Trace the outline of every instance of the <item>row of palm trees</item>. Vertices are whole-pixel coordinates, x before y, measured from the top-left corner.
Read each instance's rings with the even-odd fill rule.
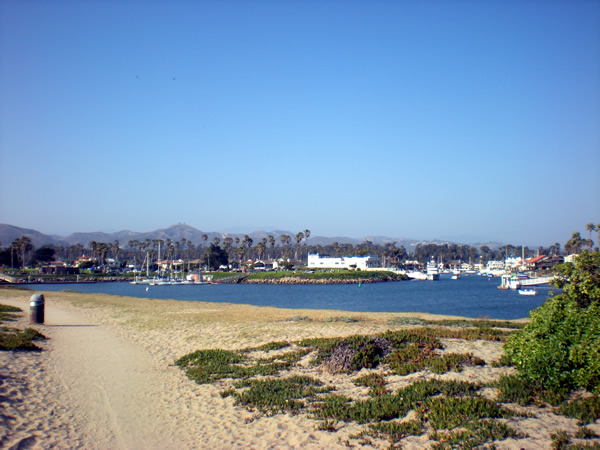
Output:
[[[250,256],[250,250],[255,242],[248,234],[241,237],[225,237],[221,242],[221,238],[216,237],[208,244],[208,234],[202,234],[201,238],[203,243],[196,247],[191,241],[184,238],[179,241],[168,239],[147,239],[143,241],[133,240],[128,241],[127,248],[122,250],[118,239],[111,243],[90,241],[91,258],[103,264],[109,254],[117,260],[123,253],[137,263],[138,256],[147,254],[151,261],[159,257],[166,259],[186,259],[201,258],[207,249],[206,244],[220,247],[240,262]],[[270,235],[257,242],[252,253],[260,259],[274,257],[275,251],[268,252],[269,248],[273,250],[277,243],[274,236]],[[302,241],[306,242],[311,233],[309,228],[297,233],[295,237],[296,245],[295,257],[298,258],[298,249]],[[289,251],[283,251],[291,258],[290,246],[292,239],[290,235],[284,234],[279,237],[280,244]],[[76,250],[81,254],[82,246],[78,244]]]
[[[54,247],[56,258],[66,262],[74,262],[87,252],[91,250],[91,259],[100,264],[104,264],[107,258],[111,257],[117,260],[124,260],[140,265],[146,256],[151,261],[157,260],[160,252],[160,259],[180,259],[189,260],[206,258],[211,246],[219,247],[226,252],[231,262],[240,262],[251,258],[262,259],[272,259],[279,258],[301,260],[309,253],[328,254],[332,256],[376,255],[388,261],[401,261],[409,256],[404,247],[396,247],[394,243],[375,245],[368,241],[355,245],[335,242],[329,245],[306,245],[311,232],[307,229],[298,232],[294,237],[287,234],[279,235],[279,243],[272,234],[255,243],[251,236],[215,238],[209,243],[207,234],[202,234],[200,245],[196,246],[188,239],[175,240],[163,239],[130,240],[124,249],[117,239],[110,243],[91,241],[88,248],[80,244],[64,247]],[[426,244],[421,248],[417,248],[413,257],[423,254],[425,259],[440,252],[448,255],[451,259],[470,259],[476,256],[486,260],[496,259],[505,254],[511,255],[522,248],[509,245],[503,246],[493,251],[486,246],[477,249],[473,247],[450,245],[445,248],[436,244]],[[8,249],[10,252],[11,266],[24,266],[30,258],[26,257],[34,248],[28,236],[22,236],[13,241]],[[568,253],[579,253],[583,247],[593,248],[591,236],[594,231],[598,231],[600,240],[600,224],[588,223],[585,228],[589,233],[589,239],[582,238],[579,232],[574,232],[563,248]],[[556,243],[549,247],[536,249],[541,253],[558,255],[561,251],[561,245]]]

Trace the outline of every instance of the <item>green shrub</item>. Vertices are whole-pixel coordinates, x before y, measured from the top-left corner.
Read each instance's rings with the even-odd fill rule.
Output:
[[[0,351],[37,351],[42,350],[33,342],[46,339],[44,335],[40,334],[37,330],[31,328],[27,328],[23,330],[0,326]],[[7,321],[14,321],[18,318],[17,314],[24,312],[19,308],[0,304],[0,323]]]
[[[518,376],[502,376],[495,384],[499,392],[498,401],[505,402],[517,403],[523,406],[530,404],[534,399],[536,395],[536,391],[530,383]]]
[[[443,443],[434,444],[431,448],[438,449],[462,448],[469,449],[475,448],[486,442],[502,440],[513,437],[517,437],[517,433],[504,424],[495,420],[485,419],[467,422],[462,429],[447,431],[434,431],[430,437],[436,440],[443,440]]]
[[[531,312],[531,321],[527,326],[510,337],[505,346],[505,352],[522,376],[533,383],[538,383],[543,387],[554,392],[562,392],[580,388],[600,392],[600,252],[584,252],[575,259],[575,264],[570,263],[561,265],[560,270],[563,275],[555,285],[564,289],[564,293],[550,299],[542,306]]]
[[[570,439],[568,434],[563,430],[557,430],[556,433],[551,434],[552,442],[552,448],[557,450],[568,449],[568,443]]]
[[[427,417],[431,425],[435,429],[447,429],[465,425],[477,419],[494,418],[505,418],[513,415],[509,411],[501,409],[496,403],[488,399],[479,397],[439,397],[429,398],[424,402],[427,409]]]
[[[292,322],[313,321],[312,320],[310,317],[306,316],[293,316],[289,318],[286,320]]]
[[[246,360],[244,357],[234,352],[219,349],[200,350],[187,355],[177,360],[175,364],[180,367],[185,368],[187,376],[200,384],[212,382],[223,378],[243,376],[244,368],[238,365]]]
[[[274,350],[278,350],[289,346],[290,345],[288,342],[284,341],[281,341],[277,342],[271,342],[263,345],[256,348],[256,350],[268,352]]]
[[[372,396],[377,396],[385,394],[387,392],[385,387],[386,381],[384,376],[378,373],[371,373],[355,379],[353,381],[356,385],[360,386],[364,386],[370,388],[369,394]]]
[[[596,301],[586,308],[580,308],[577,303],[562,296],[558,296],[549,300],[543,305],[531,313],[531,323],[522,330],[514,334],[505,345],[505,351],[520,373],[531,382],[538,382],[544,387],[553,391],[569,390],[579,388],[594,390],[600,388],[600,307]]]
[[[7,321],[13,321],[17,319],[17,316],[13,313],[18,313],[23,311],[19,308],[7,305],[4,305],[0,304],[0,322]]]
[[[330,388],[319,388],[323,384],[318,380],[304,376],[291,376],[293,377],[282,379],[274,379],[251,380],[247,383],[250,388],[242,392],[235,392],[231,394],[236,398],[235,403],[238,404],[256,408],[262,412],[275,413],[282,411],[294,412],[302,408],[304,404],[300,399],[313,396],[318,393],[327,392]]]
[[[351,323],[355,323],[359,322],[359,320],[355,318],[347,316],[336,316],[334,317],[329,317],[324,319],[324,322],[332,322]]]
[[[4,329],[0,330],[0,350],[11,351],[17,350],[26,351],[35,351],[42,350],[33,342],[46,339],[47,338],[32,328],[27,328],[22,331],[14,329]]]
[[[385,422],[374,424],[369,426],[370,432],[374,437],[383,438],[387,439],[390,443],[394,444],[403,438],[410,435],[420,435],[422,432],[422,421],[414,421],[400,422],[392,421],[390,422]]]
[[[577,432],[576,431],[575,437],[579,439],[590,439],[597,438],[598,436],[594,431],[586,427],[580,427]]]
[[[566,415],[566,416],[579,419],[580,425],[588,424],[600,419],[600,396],[594,396],[592,397],[582,398],[574,400],[560,406],[557,411],[561,414]]]

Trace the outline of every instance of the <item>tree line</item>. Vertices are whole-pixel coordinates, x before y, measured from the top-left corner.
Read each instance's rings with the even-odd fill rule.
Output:
[[[306,229],[293,236],[282,234],[278,239],[270,235],[256,242],[248,235],[241,237],[214,238],[209,242],[207,233],[202,235],[202,241],[197,245],[186,239],[177,240],[161,239],[131,240],[124,244],[116,240],[109,242],[91,241],[88,246],[77,244],[69,246],[57,246],[45,245],[35,249],[27,235],[17,238],[6,248],[0,247],[0,265],[13,268],[43,264],[56,259],[71,265],[83,256],[88,256],[93,264],[104,265],[110,258],[123,264],[142,265],[147,257],[152,264],[159,260],[172,260],[195,261],[199,264],[214,268],[230,264],[239,266],[250,260],[288,260],[295,264],[306,263],[308,253],[337,257],[370,255],[379,257],[384,267],[400,266],[409,260],[424,263],[431,259],[448,263],[453,262],[486,263],[491,260],[503,260],[508,257],[532,257],[537,254],[552,255],[579,253],[584,249],[592,249],[594,243],[591,238],[592,232],[598,231],[600,236],[600,225],[589,224],[585,226],[589,234],[588,240],[575,231],[562,248],[558,242],[548,247],[531,248],[524,246],[506,244],[495,248],[484,245],[478,247],[469,245],[428,243],[418,244],[410,254],[404,246],[395,243],[377,244],[367,240],[357,244],[335,242],[331,244],[319,245],[308,243],[311,231]]]

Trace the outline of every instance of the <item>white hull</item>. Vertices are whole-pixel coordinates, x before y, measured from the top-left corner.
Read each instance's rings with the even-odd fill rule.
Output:
[[[521,289],[517,292],[521,295],[529,296],[533,296],[537,295],[537,291],[532,289]]]
[[[426,277],[427,275],[427,280],[432,281],[439,280],[440,275],[439,270],[437,266],[433,260],[431,260],[427,265],[427,270]]]
[[[406,273],[407,276],[412,279],[419,280],[427,280],[427,276],[426,274],[422,272],[414,271],[415,272],[410,272]]]

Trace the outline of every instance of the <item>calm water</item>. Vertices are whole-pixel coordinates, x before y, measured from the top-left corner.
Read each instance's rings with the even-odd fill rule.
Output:
[[[100,283],[25,285],[32,289],[42,291],[76,290],[85,293],[98,293],[154,299],[172,299],[190,301],[222,302],[294,309],[329,309],[356,312],[419,312],[470,317],[475,318],[486,317],[506,320],[527,317],[530,311],[540,306],[554,289],[547,285],[537,287],[538,295],[534,297],[522,296],[515,291],[505,291],[497,289],[501,279],[483,277],[475,275],[465,276],[458,280],[451,280],[450,275],[442,275],[440,280],[434,282],[416,281],[393,282],[356,285],[260,285],[227,284],[215,285],[148,286],[125,283]]]

